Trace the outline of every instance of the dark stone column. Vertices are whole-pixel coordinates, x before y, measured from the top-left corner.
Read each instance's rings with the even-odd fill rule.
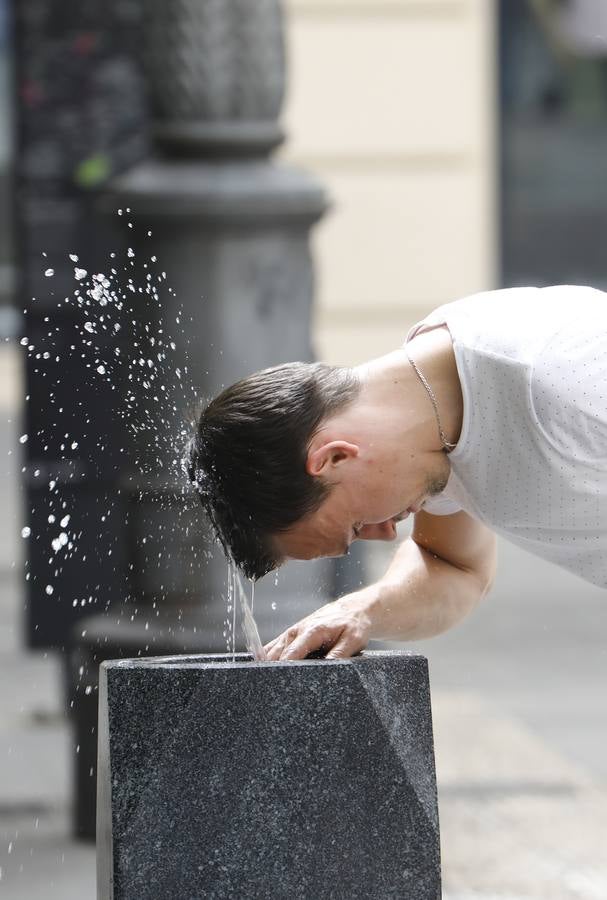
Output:
[[[146,0],[141,32],[142,56],[152,110],[156,155],[110,181],[99,204],[107,219],[123,227],[141,283],[151,271],[165,271],[156,303],[145,294],[134,296],[138,346],[131,356],[156,359],[158,333],[175,337],[169,361],[163,371],[164,393],[153,380],[135,375],[127,384],[134,393],[133,422],[147,426],[138,435],[129,464],[123,468],[120,496],[124,504],[125,554],[129,562],[128,604],[112,605],[108,614],[79,624],[72,653],[72,695],[80,752],[75,758],[77,784],[76,833],[86,838],[94,835],[94,755],[98,665],[103,659],[159,653],[226,650],[226,563],[223,553],[210,534],[197,498],[186,486],[178,461],[196,399],[207,399],[244,374],[281,362],[314,358],[310,341],[313,277],[308,234],[328,206],[323,186],[305,172],[272,162],[269,155],[283,137],[277,121],[284,92],[285,70],[281,5],[277,0],[173,0]],[[276,591],[271,577],[256,588],[255,615],[265,640],[323,603],[331,594],[331,562],[321,561],[285,566]]]
[[[118,394],[93,377],[82,354],[81,317],[73,305],[60,302],[74,291],[73,265],[67,253],[79,255],[90,269],[107,261],[108,236],[94,212],[94,195],[109,179],[145,157],[149,151],[148,120],[141,74],[134,57],[142,21],[139,0],[110,0],[103,4],[89,0],[12,0],[15,45],[15,217],[18,307],[25,311],[24,331],[30,347],[24,360],[26,401],[23,424],[29,440],[22,447],[25,521],[32,535],[24,545],[27,572],[25,636],[29,647],[65,649],[73,623],[124,592],[124,520],[116,492],[120,481],[118,449],[125,439],[116,412]],[[70,540],[77,533],[77,552],[54,555],[50,546],[59,533],[58,522],[70,513]],[[117,515],[101,529],[100,514],[115,503]],[[55,273],[51,279],[44,274],[49,268]]]
[[[167,370],[161,403],[149,402],[157,387],[140,388],[137,406],[148,411],[155,429],[143,431],[134,452],[138,468],[131,469],[123,489],[129,496],[132,558],[131,595],[139,617],[148,618],[153,603],[177,630],[197,626],[201,650],[222,651],[227,647],[222,633],[226,610],[226,560],[208,531],[197,499],[186,487],[179,466],[179,440],[191,426],[187,415],[199,399],[209,399],[226,385],[251,372],[279,362],[314,358],[310,343],[313,273],[309,249],[309,231],[326,207],[321,186],[302,172],[264,160],[154,160],[144,164],[112,183],[111,205],[132,210],[134,258],[159,259],[175,294],[163,294],[162,305],[145,307],[152,337],[167,321],[177,334],[170,365],[184,374],[182,380]],[[272,577],[256,586],[256,610],[260,626],[267,636],[320,605],[330,594],[330,561],[287,566],[280,572],[279,612],[271,611],[271,602],[277,599]],[[174,325],[176,317],[182,322],[183,332]],[[142,631],[142,647],[150,637]]]
[[[178,0],[172,4],[147,0],[142,32],[143,57],[153,115],[157,154],[111,182],[102,203],[105,211],[131,210],[121,217],[137,262],[158,260],[172,292],[163,291],[158,304],[142,304],[141,316],[149,323],[151,340],[167,322],[177,336],[163,395],[152,403],[153,388],[135,379],[136,407],[144,409],[159,438],[151,441],[150,430],[143,431],[135,449],[136,467],[126,474],[124,490],[131,498],[129,524],[133,566],[129,593],[137,610],[135,620],[148,619],[151,607],[177,632],[197,629],[200,650],[224,651],[226,563],[220,548],[214,544],[193,495],[186,493],[179,465],[179,435],[184,444],[196,400],[208,400],[223,387],[250,372],[285,361],[313,359],[310,341],[313,280],[308,233],[327,208],[324,188],[310,175],[267,158],[283,137],[277,122],[284,94],[285,68],[282,11],[278,0],[251,3],[244,0]],[[271,615],[269,586],[259,585],[256,611],[268,636],[320,604],[330,593],[331,563],[322,562],[286,567],[280,577],[280,611]],[[142,649],[149,645],[149,635],[141,631]]]
[[[256,663],[229,656],[192,656],[105,663],[101,668],[98,830],[98,900],[165,900],[190,897],[224,900],[270,897],[280,900],[331,898],[335,900],[440,899],[439,833],[428,672],[426,658],[412,654],[376,652],[341,661],[314,660],[292,663]]]

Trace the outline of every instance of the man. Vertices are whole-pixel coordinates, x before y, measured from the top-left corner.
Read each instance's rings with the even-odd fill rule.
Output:
[[[259,577],[286,560],[343,555],[354,540],[394,540],[397,522],[414,515],[412,534],[400,546],[381,580],[324,606],[277,637],[265,647],[269,659],[300,659],[317,650],[334,659],[359,652],[370,639],[407,640],[437,635],[462,620],[490,589],[496,569],[495,533],[607,589],[607,295],[590,287],[563,286],[540,289],[520,288],[479,294],[441,306],[409,331],[404,347],[353,369],[298,363],[268,369],[234,384],[215,399],[202,414],[189,451],[188,472],[226,550],[249,577]]]

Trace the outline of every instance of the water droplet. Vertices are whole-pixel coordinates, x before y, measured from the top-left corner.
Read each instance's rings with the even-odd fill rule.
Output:
[[[31,534],[31,529],[28,525],[22,528],[21,534],[22,538],[28,538]]]
[[[47,595],[52,595],[54,591],[53,585],[48,584],[45,589]]]
[[[47,268],[44,273],[46,277],[50,277],[54,275],[54,269],[52,268]]]
[[[97,301],[102,305],[107,305],[107,301],[103,294],[103,289],[102,285],[97,284],[96,286],[87,292],[88,296]]]
[[[97,368],[97,372],[102,375],[106,373],[106,370],[104,366],[103,365],[99,365]]]

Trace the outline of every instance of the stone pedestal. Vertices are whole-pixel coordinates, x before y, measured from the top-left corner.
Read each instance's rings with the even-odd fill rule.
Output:
[[[187,656],[105,662],[101,668],[98,803],[98,900],[172,900],[176,898],[276,898],[300,898],[440,900],[439,834],[427,660],[408,653],[369,652],[350,660],[273,663],[252,662],[248,656]]]

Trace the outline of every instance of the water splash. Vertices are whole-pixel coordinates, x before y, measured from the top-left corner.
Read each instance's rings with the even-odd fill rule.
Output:
[[[87,460],[86,438],[94,416],[95,386],[116,392],[116,411],[133,443],[118,450],[140,476],[157,477],[163,473],[174,479],[175,495],[169,498],[139,492],[138,497],[163,508],[165,503],[177,510],[177,520],[169,525],[147,518],[137,539],[140,566],[157,570],[161,593],[165,590],[164,572],[172,554],[168,548],[168,528],[189,532],[187,504],[178,502],[192,491],[180,465],[192,423],[185,422],[185,409],[198,407],[199,393],[189,379],[186,329],[190,323],[179,306],[176,311],[176,295],[166,283],[167,273],[157,267],[157,256],[129,248],[122,255],[112,252],[104,270],[96,272],[74,253],[68,254],[67,273],[73,273],[73,291],[56,302],[57,310],[79,313],[71,319],[75,333],[67,337],[61,317],[44,316],[49,330],[33,339],[24,336],[20,342],[34,362],[32,372],[46,384],[51,407],[56,412],[56,428],[48,432],[31,430],[30,441],[36,441],[36,453],[51,462],[32,474],[48,484],[43,520],[62,526],[49,535],[48,576],[26,572],[26,580],[40,578],[48,593],[62,594],[59,579],[66,561],[79,553],[78,544],[86,530],[102,530],[115,500],[109,500],[109,507],[79,514],[89,519],[79,522],[67,505],[63,491],[77,471],[79,459]],[[253,614],[254,589],[252,585],[250,606],[237,570],[228,575],[228,615],[224,624],[227,649],[236,654],[236,606],[238,602],[247,649],[257,659],[266,658]],[[63,353],[82,359],[90,378],[86,384],[74,384],[75,405],[83,410],[78,424],[61,429],[61,417],[72,413],[60,405],[58,388],[65,375]],[[192,547],[192,558],[184,564],[197,571],[196,555],[209,559],[220,545],[211,539],[206,547]],[[88,599],[58,598],[79,606],[103,607],[96,595],[87,592]],[[103,441],[94,449],[96,459],[109,450]],[[39,539],[30,524],[22,533],[24,538]],[[113,567],[112,548],[107,544],[108,565]],[[141,599],[126,592],[124,602]],[[148,614],[160,616],[155,602]],[[162,295],[166,290],[172,295],[169,304]],[[176,618],[181,621],[183,611],[175,609]],[[54,471],[56,462],[61,469],[61,477]],[[19,441],[26,443],[29,435],[23,434]]]
[[[44,510],[42,518],[52,524],[61,519],[61,529],[48,536],[51,552],[48,558],[49,576],[26,572],[26,581],[43,578],[41,588],[59,578],[65,560],[77,554],[79,540],[86,530],[101,530],[112,509],[79,513],[89,519],[67,529],[66,517],[71,479],[77,484],[83,465],[93,468],[110,448],[116,453],[116,472],[126,459],[131,472],[158,478],[164,469],[175,489],[174,493],[146,497],[150,504],[176,506],[178,521],[169,528],[187,532],[187,504],[177,502],[191,490],[184,480],[179,463],[186,438],[185,408],[196,405],[197,396],[194,385],[187,384],[188,366],[176,367],[172,357],[190,343],[183,324],[178,335],[170,335],[161,288],[173,294],[169,307],[175,310],[175,294],[165,285],[166,273],[155,272],[155,257],[129,250],[121,257],[112,251],[106,271],[92,273],[81,263],[73,268],[74,290],[55,302],[59,316],[46,315],[42,320],[48,326],[34,339],[24,336],[20,342],[32,360],[31,373],[45,388],[54,420],[52,429],[41,427],[19,437],[20,443],[35,442],[34,455],[45,464],[31,467],[30,476],[48,484],[48,494],[39,501]],[[95,434],[94,455],[87,451],[88,430],[92,427],[97,384],[101,390],[115,392],[115,415],[124,422],[129,445],[111,447]],[[146,536],[137,538],[142,567],[158,567],[158,582],[163,582],[163,567],[172,554],[157,536],[164,526],[152,521],[153,512],[149,522],[139,522],[146,531],[155,531],[157,555],[147,554]],[[68,357],[76,360],[91,377],[71,385],[75,402],[65,409],[59,400],[65,377],[65,364]],[[41,539],[32,521],[22,531],[22,538]],[[102,553],[112,556],[111,534]],[[70,417],[70,428],[61,428],[62,416]],[[121,501],[119,488],[109,506]],[[70,319],[66,326],[63,310],[70,308]],[[79,263],[79,256],[69,253],[70,263]],[[74,421],[73,410],[80,408],[83,414]],[[58,270],[44,269],[48,278]],[[185,318],[179,307],[178,324]],[[210,553],[203,548],[202,553],[207,559]],[[132,599],[127,591],[124,600]]]

